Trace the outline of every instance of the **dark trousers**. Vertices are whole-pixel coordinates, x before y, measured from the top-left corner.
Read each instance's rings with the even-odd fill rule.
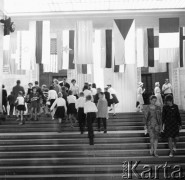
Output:
[[[97,118],[98,122],[98,129],[100,132],[101,125],[101,121],[102,119],[104,130],[105,132],[107,127],[106,128],[107,124],[106,126],[106,118]]]
[[[93,127],[93,123],[96,118],[96,113],[94,112],[91,112],[87,113],[87,119],[86,117],[87,121],[88,133],[89,142],[91,146],[92,145],[94,144],[94,136]]]
[[[77,113],[79,124],[79,125],[81,133],[85,132],[84,131],[84,129],[86,122],[85,123],[86,120],[86,115],[84,113],[84,108],[79,108],[78,111],[78,115]]]
[[[10,105],[9,115],[12,116],[13,114],[14,109],[14,105]]]

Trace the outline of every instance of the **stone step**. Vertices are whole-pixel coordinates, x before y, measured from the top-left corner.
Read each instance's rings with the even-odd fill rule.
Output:
[[[40,128],[34,127],[32,128],[28,127],[24,127],[24,125],[20,127],[19,125],[16,126],[11,128],[1,129],[0,128],[1,133],[14,133],[18,132],[16,133],[25,132],[59,132],[59,128],[58,127],[54,128],[50,127],[52,128]],[[108,131],[132,131],[142,130],[145,128],[142,126],[120,126],[116,127],[118,126],[110,127],[108,125],[107,130]],[[68,127],[62,127],[60,131],[61,132],[79,132],[79,127],[72,127],[74,128]],[[185,129],[185,126],[183,126],[182,129]],[[96,130],[96,129],[97,128],[93,129]]]
[[[84,144],[56,144],[38,145],[1,145],[0,148],[1,149],[0,152],[4,152],[2,151],[9,152],[19,152],[24,150],[25,151],[59,151],[75,150],[87,151],[96,150],[117,150],[121,149],[126,150],[131,150],[135,148],[143,149],[149,149],[150,147],[149,143],[120,143],[122,144],[116,143],[107,144],[103,143],[99,143],[95,141],[95,145],[93,146],[89,146],[89,143],[87,139]],[[167,149],[168,147],[167,143],[159,143],[159,149]],[[185,146],[184,142],[179,142],[177,146],[179,148],[184,148]]]
[[[134,148],[145,149],[146,149],[150,148],[149,143],[112,143],[110,144],[100,143],[95,140],[95,144],[93,147],[88,145],[88,140],[86,140],[84,144],[54,144],[36,145],[1,145],[0,148],[0,152],[4,152],[2,151],[9,152],[15,152],[15,151],[19,152],[24,150],[25,151],[57,151],[61,150],[65,151],[69,150],[70,151],[75,149],[76,150],[85,150],[83,151],[92,150],[117,150],[121,149],[126,150],[130,150]],[[159,143],[158,148],[159,149],[166,149],[168,148],[168,144],[166,142],[164,143]],[[179,142],[177,146],[177,148],[184,148],[185,146],[184,142]]]
[[[21,128],[18,124],[17,126],[11,128],[1,129],[0,128],[1,133],[14,133],[18,132],[16,133],[25,132],[57,132],[60,130],[56,127],[57,128],[41,128],[33,127],[33,128],[21,126]],[[107,127],[107,131],[123,131],[127,130],[125,131],[131,130],[129,131],[136,130],[142,130],[145,128],[142,126],[122,126],[118,127],[114,126],[116,127]],[[61,132],[79,132],[79,127],[73,127],[75,128],[67,127],[63,127],[61,130]]]
[[[127,117],[119,117],[119,118],[117,117],[113,118],[111,117],[106,121],[111,122],[142,122],[143,120],[143,116],[139,116],[141,117],[135,117],[131,118]],[[57,119],[53,120],[51,118],[45,117],[39,117],[39,121],[32,121],[28,120],[27,123],[32,123],[36,124],[39,123],[37,124],[44,123],[49,123],[58,122]],[[14,123],[16,122],[16,118],[7,118],[6,121],[2,121],[2,123]],[[185,116],[182,116],[181,118],[183,123],[185,120]]]
[[[59,123],[56,121],[51,121],[51,123],[38,123],[40,121],[31,122],[30,121],[26,121],[24,127],[54,127],[58,125]],[[127,126],[144,126],[144,124],[141,120],[141,122],[137,121],[139,122],[131,122],[127,121],[129,122],[121,121],[117,122],[107,121],[107,126],[121,126],[119,125],[124,126],[122,125]],[[20,122],[14,121],[10,123],[7,120],[6,122],[1,124],[0,126],[1,130],[3,128],[9,128],[7,127],[11,128],[17,126],[17,124]],[[62,127],[66,127],[71,125],[70,124],[69,122],[67,123],[61,123]],[[96,123],[95,121],[94,126],[97,126],[97,122]],[[79,126],[78,122],[75,126]],[[185,124],[185,122],[182,123]],[[34,122],[38,122],[36,123]]]
[[[147,154],[143,156],[135,156],[129,157],[121,155],[122,156],[104,157],[72,157],[59,157],[54,157],[54,155],[50,158],[10,158],[0,159],[0,167],[9,166],[27,166],[31,165],[32,166],[55,165],[104,165],[108,165],[121,164],[126,161],[134,161],[132,162],[139,161],[143,163],[141,164],[159,164],[163,164],[167,162],[170,164],[171,163],[184,163],[185,161],[185,156],[183,155],[176,155],[172,158],[169,157],[167,152],[166,151],[166,155],[162,155],[158,158],[153,157]]]
[[[28,133],[0,133],[0,140],[15,140],[34,139],[61,139],[70,138],[74,139],[83,138],[87,138],[87,132],[83,133],[85,134],[80,134],[80,132],[73,132],[75,133],[68,132],[64,133],[64,132],[59,133],[55,132],[54,133],[46,132],[32,132]],[[136,139],[139,138],[148,138],[148,136],[145,136],[144,131],[144,130],[140,131],[129,131],[113,132],[109,132],[105,134],[103,132],[99,132],[95,131],[95,137],[98,138],[121,138],[119,139],[126,138]],[[181,131],[180,134],[180,138],[184,138],[182,137],[185,136],[185,132]]]
[[[115,173],[110,173],[90,174],[91,173],[85,174],[81,174],[75,173],[77,174],[53,174],[47,175],[43,174],[37,175],[4,175],[0,176],[1,179],[4,180],[38,180],[120,180],[122,179],[122,175],[120,172],[119,174]],[[131,178],[134,179],[138,180],[138,178],[136,177]],[[163,175],[161,175],[162,180],[164,179]]]
[[[1,167],[0,170],[0,175],[30,175],[49,174],[47,175],[54,174],[77,174],[75,173],[84,174],[90,174],[95,173],[93,174],[108,173],[120,173],[120,175],[123,171],[122,164],[118,164],[116,165],[68,165],[64,166],[60,165],[56,166],[31,166],[11,166]],[[136,169],[138,173],[140,173],[145,170],[143,168],[145,164],[139,163]],[[171,170],[169,167],[169,171],[168,174],[172,172],[173,170],[173,167],[177,164],[173,163],[167,164],[172,167]],[[156,168],[157,164],[152,164],[151,162],[150,167],[154,168],[152,170],[153,174],[155,171],[155,166]],[[185,168],[185,163],[180,163],[178,165],[182,167],[180,168]],[[164,168],[160,168],[158,172],[160,173],[164,172]],[[134,162],[128,162],[131,163],[133,165],[136,163]],[[166,163],[162,164],[160,164],[164,166],[165,164]]]
[[[0,144],[1,146],[16,145],[54,145],[52,144],[60,145],[64,145],[62,144],[69,145],[82,145],[88,143],[88,140],[87,135],[86,137],[78,138],[67,138],[49,139],[10,139],[0,140]],[[96,137],[96,134],[94,139],[95,143],[106,144],[125,143],[131,144],[136,143],[145,143],[149,142],[149,138],[148,137],[128,138],[122,137],[124,138],[114,137],[116,138],[106,137],[107,138],[100,137]],[[179,142],[185,142],[185,136],[181,136],[179,139]],[[163,143],[167,141],[164,139],[158,139],[160,140],[158,141]]]
[[[83,150],[85,151],[77,150],[79,151],[73,150],[69,150],[63,151],[58,149],[57,151],[51,151],[53,150],[45,151],[40,151],[42,150],[36,151],[29,151],[9,152],[0,152],[0,160],[6,158],[6,159],[13,158],[21,158],[19,159],[26,158],[30,158],[30,162],[32,161],[31,158],[51,158],[53,157],[58,158],[62,158],[66,157],[70,158],[83,157],[118,157],[122,156],[129,157],[136,156],[134,157],[148,156],[150,155],[149,150],[150,147],[149,146],[144,148],[139,148],[141,147],[136,145],[136,147],[133,151],[133,147],[129,148],[131,149],[117,150]],[[169,148],[168,150],[166,145],[166,149],[158,149],[158,152],[159,156],[167,156],[169,153]],[[183,149],[181,146],[181,148],[177,150],[176,155],[184,155],[185,150],[185,146]]]

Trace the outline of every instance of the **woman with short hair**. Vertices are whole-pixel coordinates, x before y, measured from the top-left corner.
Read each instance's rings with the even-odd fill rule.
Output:
[[[166,138],[167,136],[168,140],[168,143],[170,151],[170,152],[169,156],[172,157],[174,156],[174,152],[176,152],[176,145],[179,138],[179,130],[181,130],[182,126],[181,118],[180,115],[179,110],[177,105],[173,103],[173,96],[169,95],[168,94],[165,98],[166,105],[163,108],[162,116],[162,120],[164,128],[164,133]]]
[[[144,112],[144,116],[145,130],[149,133],[151,149],[150,150],[150,155],[157,157],[158,157],[157,150],[158,145],[158,141],[160,133],[162,130],[162,125],[161,112],[161,108],[158,106],[156,106],[157,97],[153,95],[150,98],[150,105],[147,106]]]

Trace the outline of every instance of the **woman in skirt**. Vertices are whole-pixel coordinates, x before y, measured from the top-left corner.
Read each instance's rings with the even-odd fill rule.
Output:
[[[76,118],[77,110],[75,106],[76,100],[76,98],[73,94],[72,96],[73,92],[70,90],[68,93],[69,96],[67,97],[68,105],[67,114],[69,115],[69,119],[71,123],[71,127],[75,127],[73,125],[75,121],[76,123]]]
[[[107,85],[108,89],[109,94],[110,92],[111,97],[110,102],[111,100],[112,108],[111,107],[110,111],[113,110],[113,116],[116,116],[116,112],[115,107],[116,109],[116,104],[120,103],[119,102],[116,95],[116,91],[113,89],[111,85]]]
[[[54,102],[58,97],[57,92],[55,91],[53,86],[50,86],[50,89],[48,93],[48,100],[49,104],[48,105],[50,109],[51,107]],[[54,119],[55,109],[55,107],[51,113],[52,119],[53,121]]]
[[[24,113],[25,109],[26,111],[25,104],[25,99],[24,99],[22,91],[21,90],[18,94],[18,96],[15,102],[17,105],[17,109],[19,112],[21,119],[21,123],[18,124],[21,125],[25,124],[23,117]]]
[[[57,107],[56,111],[55,112],[55,116],[58,120],[60,125],[62,123],[62,119],[66,118],[65,117],[65,115],[67,111],[66,102],[64,98],[63,100],[62,94],[60,91],[58,94],[58,98],[55,100],[50,109],[52,112],[54,108]]]

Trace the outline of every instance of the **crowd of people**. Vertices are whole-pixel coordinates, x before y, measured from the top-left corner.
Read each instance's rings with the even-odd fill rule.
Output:
[[[161,134],[166,138],[168,139],[168,145],[170,150],[169,157],[173,157],[177,149],[177,142],[179,139],[179,132],[182,128],[182,124],[180,115],[178,107],[174,102],[173,96],[172,85],[170,84],[168,79],[166,79],[164,84],[162,87],[162,92],[160,89],[160,83],[158,82],[155,83],[154,96],[153,94],[150,98],[150,104],[145,106],[145,108],[143,107],[144,103],[142,95],[145,91],[145,89],[143,89],[143,83],[141,82],[137,85],[139,85],[137,92],[137,100],[136,107],[137,105],[137,110],[141,112],[144,112],[144,120],[146,135],[148,132],[150,139],[150,154],[153,156],[158,157],[157,149],[158,145],[158,141],[161,136]]]
[[[77,121],[82,135],[87,127],[90,146],[94,144],[94,140],[93,127],[92,125],[96,118],[98,123],[98,131],[102,131],[101,124],[102,121],[103,125],[103,129],[104,133],[107,133],[107,128],[106,121],[109,116],[109,111],[113,111],[113,116],[116,116],[116,112],[115,110],[116,106],[119,102],[116,95],[116,92],[109,83],[106,88],[105,86],[104,93],[101,88],[96,88],[96,84],[94,82],[93,84],[86,82],[82,90],[80,91],[79,87],[76,83],[75,79],[71,80],[71,84],[68,83],[65,77],[61,83],[55,78],[49,88],[45,85],[39,86],[39,82],[35,81],[34,85],[30,82],[28,85],[28,89],[26,93],[22,86],[20,80],[17,80],[17,84],[13,87],[12,92],[8,96],[3,84],[3,108],[4,114],[7,114],[10,118],[15,116],[17,121],[20,121],[19,125],[24,125],[27,120],[38,121],[42,113],[49,117],[50,115],[52,120],[58,119],[59,125],[59,130],[61,133],[62,122],[70,122],[70,127],[73,128]],[[9,104],[9,111],[8,113],[7,106]]]
[[[154,94],[157,98],[157,100],[156,105],[160,106],[162,108],[164,104],[165,97],[168,95],[172,95],[173,97],[173,92],[171,82],[170,84],[169,79],[165,79],[165,83],[163,85],[161,90],[160,88],[160,84],[159,82],[155,82],[155,87],[153,91],[153,96]],[[143,111],[143,107],[144,103],[143,95],[145,92],[145,88],[143,88],[144,84],[143,82],[139,82],[138,84],[137,95],[137,100],[136,105],[137,111],[141,112]]]
[[[3,104],[4,114],[8,114],[9,116],[13,116],[14,111],[18,121],[20,121],[19,125],[24,125],[26,120],[38,121],[41,113],[51,117],[51,120],[58,119],[60,133],[62,127],[61,123],[70,122],[71,129],[78,122],[81,134],[83,134],[87,127],[89,142],[90,146],[94,144],[93,122],[97,119],[97,130],[99,131],[103,130],[107,134],[107,120],[109,115],[108,111],[113,111],[113,116],[115,116],[115,110],[116,106],[119,102],[116,95],[116,92],[109,83],[104,89],[104,91],[100,88],[96,88],[96,83],[84,83],[84,88],[80,91],[75,79],[71,80],[71,85],[68,83],[65,77],[61,83],[55,78],[49,88],[45,85],[39,86],[39,82],[35,80],[35,83],[29,83],[27,92],[22,88],[20,80],[17,81],[17,85],[13,87],[12,92],[8,96],[3,84]],[[168,140],[170,152],[168,156],[173,157],[175,152],[180,130],[182,126],[181,119],[178,106],[174,104],[173,98],[172,87],[168,79],[166,79],[161,91],[159,82],[155,83],[154,95],[150,96],[150,104],[145,106],[142,94],[146,91],[143,88],[143,83],[139,81],[137,92],[137,111],[144,113],[144,129],[149,134],[151,147],[149,152],[153,156],[158,157],[157,151],[158,141],[162,132]],[[7,112],[7,106],[9,103],[9,112]],[[26,117],[25,114],[26,108],[27,110]],[[101,128],[101,123],[104,126]]]

